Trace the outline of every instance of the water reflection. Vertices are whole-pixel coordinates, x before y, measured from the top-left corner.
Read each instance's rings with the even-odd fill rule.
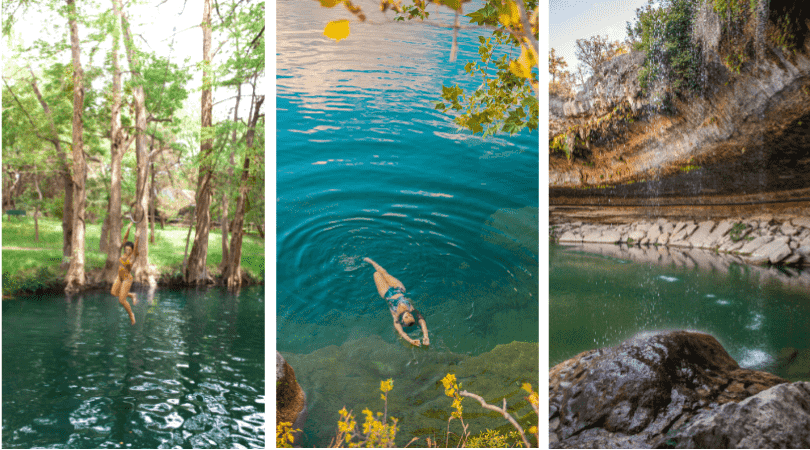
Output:
[[[117,300],[107,293],[80,294],[76,296],[13,300],[3,304],[3,447],[60,446],[87,448],[130,446],[144,448],[193,447],[264,447],[264,359],[262,288],[249,288],[236,295],[217,290],[182,291],[144,290],[135,292],[141,300],[133,307],[138,322],[132,327]]]

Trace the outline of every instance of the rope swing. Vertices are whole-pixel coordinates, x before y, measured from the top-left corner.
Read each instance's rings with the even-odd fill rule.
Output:
[[[131,209],[128,215],[128,216],[131,222],[137,225],[138,224],[145,218],[145,213],[142,211],[141,219],[137,220],[138,221],[134,220],[133,216],[133,212]],[[139,206],[138,204],[134,205],[135,211],[136,213]]]

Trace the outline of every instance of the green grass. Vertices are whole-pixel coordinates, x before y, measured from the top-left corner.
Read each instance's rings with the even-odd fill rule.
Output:
[[[60,220],[51,218],[39,218],[39,242],[34,241],[34,220],[29,217],[19,220],[15,218],[8,219],[4,215],[2,225],[2,254],[4,291],[9,292],[12,286],[22,287],[59,279],[64,277],[64,271],[58,270],[62,257],[62,229]],[[157,266],[159,273],[177,273],[181,272],[188,228],[167,225],[162,231],[158,225],[155,230],[155,243],[149,245],[149,263]],[[241,264],[243,269],[256,279],[263,280],[265,268],[264,261],[264,241],[256,236],[246,234],[243,239]],[[100,224],[88,224],[86,228],[85,254],[87,271],[104,267],[106,254],[98,251],[100,238]],[[218,273],[217,268],[222,259],[221,244],[221,234],[218,229],[209,233],[207,266],[212,273]],[[194,234],[193,231],[189,243],[189,253],[193,244]],[[12,250],[7,247],[31,248],[31,250]],[[134,242],[134,230],[130,235],[130,240]],[[7,290],[6,283],[11,283]]]

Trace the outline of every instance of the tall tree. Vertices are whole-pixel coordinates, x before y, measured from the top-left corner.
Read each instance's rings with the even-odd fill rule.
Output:
[[[121,217],[122,209],[121,190],[122,162],[123,156],[132,140],[125,138],[121,123],[122,87],[122,75],[119,62],[118,53],[120,47],[121,29],[121,23],[118,19],[122,16],[118,0],[112,1],[115,18],[112,22],[111,31],[113,42],[111,55],[113,75],[110,132],[111,171],[110,197],[105,222],[107,226],[103,228],[105,232],[101,237],[102,242],[107,241],[107,257],[102,275],[102,279],[112,282],[117,275],[118,261],[120,254],[122,221]]]
[[[239,188],[239,192],[235,209],[232,230],[231,250],[229,263],[224,273],[229,288],[238,288],[242,282],[240,263],[241,265],[241,259],[242,243],[246,200],[249,187],[250,173],[250,161],[254,148],[254,144],[257,124],[263,116],[260,112],[262,104],[264,100],[264,96],[255,97],[255,84],[254,82],[254,100],[251,107],[252,111],[248,128],[246,135],[246,150]]]
[[[586,65],[591,73],[595,73],[600,64],[608,60],[615,54],[614,46],[619,43],[611,43],[606,36],[601,36],[597,35],[589,38],[576,40],[576,55],[579,60]]]
[[[148,206],[148,169],[149,157],[146,145],[146,132],[147,114],[145,106],[144,80],[141,70],[141,66],[135,46],[127,16],[123,11],[121,0],[114,0],[117,5],[116,12],[119,16],[124,37],[125,47],[133,84],[133,93],[135,116],[135,142],[137,167],[135,208],[133,212],[134,220],[138,221],[135,234],[141,236],[139,243],[139,258],[134,262],[132,273],[135,280],[141,282],[150,281],[148,271],[148,258],[147,221],[143,220],[147,216]]]
[[[187,283],[204,284],[208,278],[206,267],[207,259],[208,238],[210,227],[211,182],[213,174],[210,165],[210,158],[213,146],[212,125],[212,72],[211,68],[212,52],[211,0],[205,0],[204,5],[202,25],[203,37],[203,81],[201,101],[201,131],[203,138],[201,142],[199,172],[196,193],[196,204],[195,208],[196,220],[195,225],[196,233],[185,275]]]
[[[557,81],[556,77],[566,66],[567,68],[567,63],[562,56],[557,57],[555,49],[551,48],[548,59],[549,72],[552,76],[552,83],[555,83]]]
[[[39,134],[38,127],[30,112],[25,107],[4,77],[7,90],[19,106],[21,111],[26,117],[31,125],[31,128],[38,137],[49,142],[54,146],[59,162],[59,170],[64,186],[64,196],[62,216],[63,242],[63,263],[70,261],[73,235],[73,186],[71,169],[66,152],[63,148],[52,110],[40,90],[34,72],[29,68],[31,75],[30,83],[33,91],[45,114],[49,127],[50,134],[43,136]]]
[[[85,284],[85,217],[86,195],[85,189],[86,169],[86,163],[84,157],[83,130],[84,89],[83,72],[80,60],[80,40],[78,34],[77,14],[74,0],[67,0],[73,68],[73,106],[72,137],[74,204],[72,254],[66,278],[67,284],[65,290],[69,293],[78,292]]]

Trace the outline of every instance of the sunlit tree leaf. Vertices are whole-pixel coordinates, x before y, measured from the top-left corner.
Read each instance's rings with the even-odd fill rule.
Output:
[[[342,3],[342,0],[318,0],[323,7],[327,7],[330,8]]]
[[[532,70],[537,65],[537,60],[534,54],[533,50],[529,49],[524,45],[522,49],[520,57],[515,61],[511,61],[509,67],[511,72],[517,76],[523,78],[530,78]]]
[[[520,14],[519,9],[515,2],[511,0],[504,0],[501,4],[498,9],[498,19],[500,23],[506,26],[519,25],[520,23]]]
[[[349,20],[339,20],[337,21],[330,21],[326,26],[323,34],[328,37],[337,41],[339,41],[348,37],[350,33]]]

